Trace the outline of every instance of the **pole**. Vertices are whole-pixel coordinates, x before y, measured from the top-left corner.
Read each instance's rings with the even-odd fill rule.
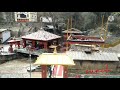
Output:
[[[69,20],[68,18],[67,29],[67,33],[66,44],[66,52],[68,49],[68,41],[67,43],[68,36],[69,24]]]
[[[71,29],[70,29],[72,32],[72,16],[71,19]]]
[[[104,27],[103,22],[104,24],[104,16],[103,14],[102,21],[102,27],[100,35],[101,34],[102,34],[103,29]],[[102,49],[103,52],[104,49],[104,43],[102,46],[103,51]],[[102,36],[101,35],[101,37],[102,37]],[[104,40],[105,40],[105,39],[104,38]]]
[[[30,65],[30,79],[31,77],[31,50],[30,52],[31,47],[29,45],[29,53]]]
[[[30,55],[30,79],[31,77],[31,53]]]
[[[67,38],[68,40],[68,36],[69,24],[69,20],[68,18],[67,29]]]
[[[107,18],[107,22],[106,29],[104,38],[106,41],[108,30],[108,20]]]

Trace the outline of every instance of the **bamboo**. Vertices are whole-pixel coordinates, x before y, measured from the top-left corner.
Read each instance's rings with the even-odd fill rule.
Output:
[[[70,31],[72,31],[72,18],[71,16],[70,27]],[[70,32],[70,34],[71,34],[71,33]]]
[[[105,33],[103,29],[104,27],[103,22],[104,24],[104,16],[103,14],[102,21],[102,27],[100,35],[101,34],[102,35],[102,31]],[[102,46],[102,52],[104,49],[104,43]],[[101,37],[102,37],[103,36],[101,36]],[[104,39],[105,41],[105,38]]]
[[[104,38],[106,41],[108,29],[108,19],[107,22],[105,34]]]
[[[103,29],[104,27],[103,22],[104,24],[104,16],[103,14],[102,21],[102,27],[100,35],[101,34],[102,34]]]

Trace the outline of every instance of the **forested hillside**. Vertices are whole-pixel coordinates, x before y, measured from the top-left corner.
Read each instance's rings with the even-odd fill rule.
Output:
[[[39,18],[42,16],[46,16],[47,17],[49,16],[53,18],[53,25],[60,23],[64,23],[67,24],[67,20],[71,18],[72,18],[72,27],[76,28],[80,30],[87,31],[88,29],[88,31],[92,29],[94,29],[94,30],[102,26],[102,18],[104,14],[104,19],[103,24],[105,29],[106,25],[106,23],[109,16],[112,15],[115,17],[114,21],[109,23],[108,27],[109,31],[113,32],[114,30],[114,33],[118,33],[120,25],[120,12],[38,12],[38,23],[40,22]],[[13,22],[14,24],[14,12],[0,12],[0,24],[9,23]],[[62,27],[66,29],[66,26]]]

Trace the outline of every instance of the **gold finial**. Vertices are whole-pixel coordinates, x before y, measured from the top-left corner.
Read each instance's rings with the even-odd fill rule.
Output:
[[[54,52],[52,53],[56,54],[57,52],[57,48],[56,50],[57,47],[57,45],[54,49]]]

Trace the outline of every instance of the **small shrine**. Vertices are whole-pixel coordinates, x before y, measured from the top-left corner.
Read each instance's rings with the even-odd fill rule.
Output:
[[[32,47],[39,48],[39,49],[43,49],[43,48],[47,51],[50,45],[52,45],[56,40],[56,44],[58,45],[60,41],[61,36],[56,35],[43,30],[39,30],[39,31],[26,35],[21,37],[23,41],[23,47],[24,49],[27,45],[27,42],[30,42]]]
[[[47,78],[47,65],[55,65],[54,69],[55,68],[56,70],[58,66],[57,65],[63,66],[63,71],[62,69],[59,71],[58,72],[61,72],[63,74],[63,78],[68,78],[68,66],[70,66],[75,65],[73,60],[64,53],[57,53],[56,46],[53,53],[44,53],[39,56],[34,64],[41,65],[42,71],[42,78]],[[54,74],[57,73],[57,72],[54,72]]]

